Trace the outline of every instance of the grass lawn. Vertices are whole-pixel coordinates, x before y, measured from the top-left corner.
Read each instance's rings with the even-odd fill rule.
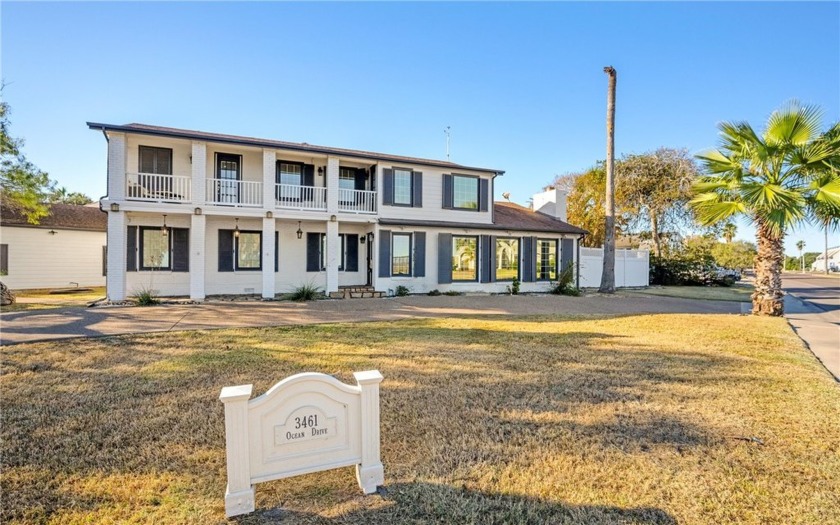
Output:
[[[692,299],[747,302],[751,301],[750,296],[754,290],[753,285],[743,284],[739,283],[731,287],[687,286],[657,286],[639,290],[622,290],[621,293],[628,294],[639,294],[665,296]]]
[[[223,408],[217,397],[222,387],[254,382],[257,395],[288,374],[320,370],[352,383],[351,372],[375,368],[382,372],[382,447],[387,493],[361,497],[351,468],[256,485],[257,511],[237,523],[611,523],[735,523],[840,523],[840,389],[781,319],[728,315],[646,315],[619,317],[480,319],[466,318],[175,333],[20,345],[4,348],[1,383],[2,523],[222,523],[225,470]]]
[[[3,312],[14,311],[44,309],[73,306],[86,307],[88,303],[106,297],[105,287],[94,287],[90,289],[92,291],[68,294],[50,294],[48,290],[32,290],[16,292],[16,304],[1,307]]]

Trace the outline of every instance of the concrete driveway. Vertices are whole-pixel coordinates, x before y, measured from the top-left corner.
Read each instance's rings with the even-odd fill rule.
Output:
[[[610,298],[596,295],[575,298],[549,295],[519,296],[417,296],[397,298],[349,300],[325,300],[306,303],[284,302],[211,302],[195,305],[165,305],[150,307],[63,308],[1,313],[0,318],[0,345],[78,337],[91,337],[138,333],[242,327],[274,326],[340,322],[379,321],[429,317],[582,314],[705,313],[740,313],[740,303],[691,300],[664,297],[624,296],[619,294]]]
[[[829,371],[840,381],[840,278],[815,274],[783,274],[783,288],[787,293],[785,301],[785,315],[792,327]]]

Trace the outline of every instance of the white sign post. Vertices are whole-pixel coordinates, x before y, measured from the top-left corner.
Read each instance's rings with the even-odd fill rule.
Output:
[[[225,508],[227,517],[254,512],[254,484],[314,472],[355,465],[357,479],[364,494],[373,493],[384,481],[384,472],[380,457],[379,385],[383,377],[377,370],[353,373],[358,385],[347,385],[328,375],[319,373],[302,373],[287,378],[276,384],[263,395],[251,400],[252,384],[222,388],[220,399],[225,404],[225,421],[228,483],[225,498]]]

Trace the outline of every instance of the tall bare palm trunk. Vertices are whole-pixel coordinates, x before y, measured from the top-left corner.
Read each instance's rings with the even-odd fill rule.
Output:
[[[603,71],[608,74],[607,140],[606,179],[605,214],[605,237],[604,242],[602,275],[599,292],[611,294],[615,292],[615,208],[614,199],[615,193],[614,170],[614,136],[615,112],[616,70],[610,66],[606,66]]]
[[[753,314],[758,315],[781,316],[784,312],[783,294],[781,283],[781,277],[784,260],[783,240],[785,235],[775,236],[765,222],[759,221],[757,225],[757,238],[758,242],[756,262],[756,271],[755,290],[752,296]]]

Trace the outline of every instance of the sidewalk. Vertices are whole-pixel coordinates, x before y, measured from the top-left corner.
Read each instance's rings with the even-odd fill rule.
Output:
[[[793,329],[836,380],[840,382],[840,324],[835,319],[835,315],[809,303],[790,293],[786,293],[784,297],[785,316]]]
[[[194,305],[169,305],[146,307],[65,308],[0,313],[0,345],[83,337],[94,337],[124,334],[224,328],[292,325],[338,322],[385,321],[411,318],[540,315],[682,313],[739,313],[740,305],[736,302],[704,301],[662,297],[587,296],[578,298],[547,295],[529,296],[475,296],[439,297],[415,296],[382,299],[324,300],[305,303],[287,302],[211,302]]]

